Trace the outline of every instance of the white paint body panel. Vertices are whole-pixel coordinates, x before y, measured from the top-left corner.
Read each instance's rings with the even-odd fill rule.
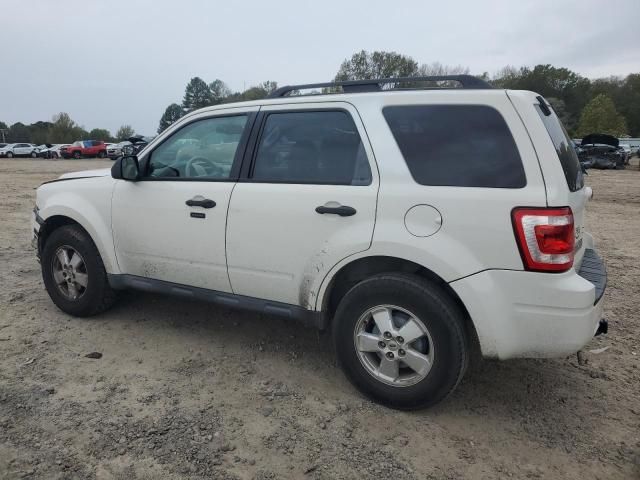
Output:
[[[351,255],[369,249],[374,228],[378,177],[372,152],[366,137],[366,133],[353,106],[343,102],[325,102],[302,106],[306,108],[344,109],[350,112],[358,129],[369,159],[373,180],[369,186],[251,183],[237,183],[232,196],[227,235],[227,251],[229,274],[234,293],[297,305],[311,309],[315,308],[317,291],[316,280],[338,262]],[[330,202],[356,208],[357,214],[347,217],[316,213],[315,208]],[[266,107],[262,111],[295,110],[295,104]]]
[[[36,203],[40,209],[40,216],[45,220],[54,216],[64,216],[70,218],[80,224],[89,234],[95,243],[102,258],[107,273],[120,273],[116,258],[111,227],[111,200],[115,182],[110,176],[101,176],[94,178],[89,178],[48,183],[38,188]]]
[[[128,274],[231,293],[226,267],[225,242],[226,214],[234,182],[141,181],[137,182],[117,181],[113,201],[112,223],[118,261],[122,271]],[[184,202],[198,195],[216,201],[216,207],[209,209],[187,206]],[[201,219],[189,217],[191,212],[205,213],[206,218]]]

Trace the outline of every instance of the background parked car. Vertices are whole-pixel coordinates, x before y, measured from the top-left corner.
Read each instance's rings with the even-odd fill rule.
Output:
[[[61,148],[70,146],[68,144],[47,144],[48,148],[42,149],[38,152],[38,157],[50,159],[53,158],[60,158],[63,156],[60,152]]]
[[[112,144],[107,147],[107,156],[111,159],[115,159],[121,156],[122,154],[122,148],[127,145],[131,145],[131,142],[127,141],[126,141],[121,142],[116,144]]]
[[[586,136],[581,140],[580,150],[578,154],[581,164],[586,168],[611,169],[624,168],[626,159],[626,155],[623,149],[620,148],[618,139],[610,135],[594,133]]]
[[[18,157],[27,157],[29,156],[34,158],[37,157],[38,150],[36,146],[32,144],[26,143],[12,143],[14,144],[9,144],[2,148],[0,148],[0,156],[9,158]]]
[[[127,139],[131,146],[125,146],[122,150],[122,154],[127,155],[136,155],[149,144],[153,137],[148,137],[137,135]]]
[[[107,150],[105,142],[96,140],[84,140],[82,141],[77,141],[66,147],[61,148],[60,152],[64,158],[74,158],[78,159],[84,157],[94,157],[105,158],[107,155]]]

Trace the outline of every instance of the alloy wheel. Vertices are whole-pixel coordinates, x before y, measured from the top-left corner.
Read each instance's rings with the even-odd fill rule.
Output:
[[[354,332],[354,342],[357,355],[361,363],[367,372],[378,380],[388,385],[402,387],[413,385],[427,377],[434,361],[434,350],[431,335],[424,323],[415,315],[403,308],[391,305],[379,305],[366,310],[356,324]]]
[[[88,275],[85,262],[82,256],[72,247],[65,245],[57,249],[52,259],[52,270],[55,283],[61,293],[69,300],[77,300],[83,296],[86,291],[88,284]]]

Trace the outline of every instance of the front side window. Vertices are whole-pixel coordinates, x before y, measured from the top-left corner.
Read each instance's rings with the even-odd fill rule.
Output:
[[[421,185],[499,188],[522,188],[527,184],[522,162],[514,140],[502,115],[492,107],[481,105],[407,105],[384,107],[383,113],[398,146],[415,181]]]
[[[371,172],[366,154],[358,131],[350,115],[343,111],[306,111],[296,112],[269,113],[266,118],[256,154],[252,175],[254,181],[278,183],[300,183],[350,185],[369,185],[371,181]]]
[[[160,145],[151,153],[147,171],[147,177],[154,178],[172,178],[176,179],[193,178],[199,178],[217,180],[229,179],[236,152],[242,136],[247,120],[247,115],[209,118],[190,123],[176,132]]]

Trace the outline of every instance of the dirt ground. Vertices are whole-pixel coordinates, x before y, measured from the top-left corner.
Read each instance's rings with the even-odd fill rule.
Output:
[[[37,185],[64,172],[111,165],[108,160],[54,161],[0,159],[0,478],[176,479],[181,478],[246,479],[501,479],[505,478],[602,479],[640,479],[640,171],[590,171],[588,182],[596,193],[588,208],[587,229],[593,233],[608,266],[609,281],[604,312],[610,323],[609,335],[596,338],[586,347],[581,363],[576,356],[554,360],[486,361],[469,373],[452,397],[432,410],[408,413],[386,409],[363,398],[336,367],[329,337],[282,319],[222,309],[211,305],[141,293],[128,292],[111,311],[91,319],[73,318],[59,311],[46,295],[30,240],[29,220]],[[100,359],[85,358],[90,351],[103,353]]]

